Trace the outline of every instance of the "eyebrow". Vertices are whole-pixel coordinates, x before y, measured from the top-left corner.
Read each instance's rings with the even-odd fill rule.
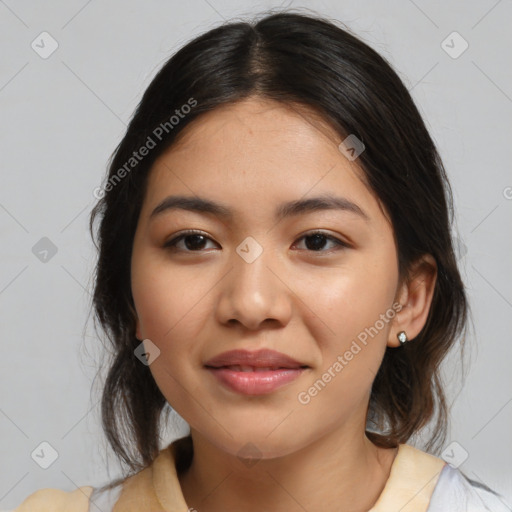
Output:
[[[278,221],[288,217],[307,214],[315,211],[336,210],[352,213],[369,222],[369,217],[359,206],[348,199],[343,197],[334,196],[329,194],[325,194],[317,197],[305,199],[296,200],[280,204],[275,211],[275,217]],[[166,212],[174,210],[183,210],[214,215],[224,219],[231,219],[234,214],[229,208],[217,202],[205,198],[194,196],[173,195],[165,198],[154,208],[150,215],[150,220]]]

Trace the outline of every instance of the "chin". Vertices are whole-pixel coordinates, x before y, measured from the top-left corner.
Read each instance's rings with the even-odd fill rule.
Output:
[[[286,456],[299,450],[308,444],[306,440],[299,439],[296,435],[296,430],[293,432],[285,429],[281,432],[274,432],[269,436],[270,431],[267,426],[263,426],[259,429],[254,425],[250,428],[244,427],[240,424],[240,428],[234,427],[230,430],[237,433],[232,437],[224,430],[220,438],[217,431],[214,435],[202,433],[201,435],[222,451],[238,458],[249,467],[258,460],[268,460]]]

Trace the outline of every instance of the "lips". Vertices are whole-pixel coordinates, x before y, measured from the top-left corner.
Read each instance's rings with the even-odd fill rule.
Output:
[[[223,353],[207,361],[204,366],[224,387],[239,394],[248,395],[263,395],[272,393],[287,384],[298,378],[309,366],[303,364],[284,354],[268,349],[263,349],[253,352],[242,350],[234,350]]]
[[[231,365],[227,366],[222,366],[222,367],[233,371],[246,372],[256,372],[269,371],[273,371],[286,368],[284,367],[275,366],[261,367],[257,366],[239,365]]]
[[[270,349],[263,349],[256,351],[250,351],[239,349],[222,353],[209,360],[205,364],[206,367],[215,368],[220,368],[225,367],[237,371],[243,372],[285,369],[296,369],[308,367],[303,364],[284,354]]]

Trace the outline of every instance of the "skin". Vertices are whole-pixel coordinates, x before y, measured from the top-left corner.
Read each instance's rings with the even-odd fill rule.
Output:
[[[357,160],[349,161],[337,148],[342,139],[316,115],[276,102],[253,97],[205,114],[185,128],[179,141],[160,156],[151,170],[133,245],[131,276],[139,340],[150,339],[161,351],[149,368],[168,402],[190,425],[195,452],[191,468],[179,478],[187,504],[201,512],[224,511],[300,510],[355,511],[368,511],[381,495],[397,450],[377,448],[364,434],[371,386],[387,346],[398,347],[397,333],[403,329],[411,340],[420,332],[427,318],[435,281],[435,262],[428,254],[413,270],[411,279],[401,283],[393,228],[375,195],[365,186]],[[299,378],[268,395],[245,396],[225,388],[202,365],[213,356],[235,348],[272,348],[310,366]],[[298,401],[298,394],[310,388],[350,347],[354,339],[399,302],[403,307],[329,383],[305,405]],[[350,211],[320,210],[275,221],[274,210],[282,202],[312,197],[325,193],[348,198],[367,214],[367,220]],[[169,210],[151,219],[150,214],[163,198],[176,194],[204,197],[222,203],[234,212],[232,218],[181,210]],[[249,264],[235,250],[250,235],[264,251]],[[164,245],[187,229],[201,230],[207,239],[190,238],[180,241],[175,249]],[[306,234],[318,229],[348,245],[340,246],[326,238],[315,244]],[[257,448],[257,463],[249,465],[240,457],[249,442]]]

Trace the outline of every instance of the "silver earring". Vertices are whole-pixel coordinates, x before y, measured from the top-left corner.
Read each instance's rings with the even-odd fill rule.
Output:
[[[397,337],[401,345],[404,345],[408,340],[407,335],[405,331],[400,331],[397,335]]]

